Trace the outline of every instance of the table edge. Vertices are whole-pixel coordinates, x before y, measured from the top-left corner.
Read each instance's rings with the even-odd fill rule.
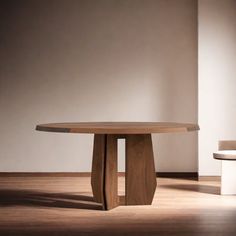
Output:
[[[192,127],[175,127],[165,128],[167,127],[162,128],[158,127],[159,128],[152,128],[152,130],[148,130],[145,128],[142,130],[141,128],[137,130],[133,129],[129,129],[125,128],[126,129],[108,130],[104,130],[104,128],[94,128],[94,131],[91,131],[91,128],[81,128],[83,127],[78,128],[74,128],[54,127],[46,127],[42,125],[37,125],[36,128],[37,131],[51,132],[66,133],[72,133],[91,134],[141,134],[160,133],[171,133],[188,132],[201,130],[200,129],[199,125],[194,125],[194,123]]]

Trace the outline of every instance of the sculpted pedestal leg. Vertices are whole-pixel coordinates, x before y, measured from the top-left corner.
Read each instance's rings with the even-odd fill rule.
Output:
[[[104,210],[108,210],[118,206],[118,189],[117,166],[117,138],[113,135],[107,134],[95,134],[94,139],[93,161],[92,166],[92,170],[91,183],[94,197],[96,202],[102,203]]]
[[[132,134],[124,135],[102,134],[95,134],[94,139],[93,161],[91,183],[94,197],[96,201],[102,204],[105,211],[116,207],[119,205],[118,186],[117,163],[117,139],[122,137],[126,139],[126,151],[125,196],[124,205],[150,205],[152,202],[156,187],[156,179],[152,146],[151,134]]]

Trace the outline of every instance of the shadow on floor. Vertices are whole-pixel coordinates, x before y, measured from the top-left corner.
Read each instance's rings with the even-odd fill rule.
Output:
[[[161,185],[161,188],[173,189],[178,190],[192,191],[197,192],[209,194],[220,195],[220,187],[216,186],[208,185],[203,185],[185,184],[169,184],[165,185]]]
[[[6,189],[4,190],[0,190],[0,207],[15,206],[39,206],[44,207],[67,208],[84,209],[95,210],[102,210],[102,206],[94,201],[93,197],[91,196],[80,195],[76,193],[48,193],[26,190],[18,190]]]

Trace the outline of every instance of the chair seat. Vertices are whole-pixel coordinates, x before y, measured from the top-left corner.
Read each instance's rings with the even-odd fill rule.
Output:
[[[220,150],[222,151],[218,151],[214,153],[213,154],[214,159],[223,160],[236,160],[236,150]]]

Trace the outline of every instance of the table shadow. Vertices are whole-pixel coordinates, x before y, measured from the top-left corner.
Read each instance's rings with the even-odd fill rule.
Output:
[[[42,207],[65,208],[85,209],[94,210],[102,210],[101,204],[95,202],[93,197],[79,194],[75,193],[48,193],[36,191],[28,190],[21,190],[5,189],[0,191],[0,207],[17,206],[33,206],[38,207],[38,206]]]

